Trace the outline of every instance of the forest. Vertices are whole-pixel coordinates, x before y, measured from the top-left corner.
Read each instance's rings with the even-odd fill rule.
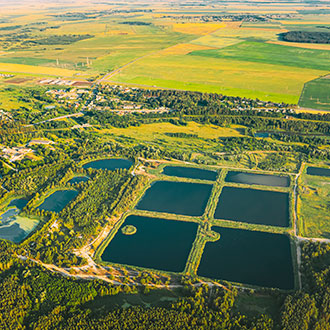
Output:
[[[299,31],[290,31],[280,35],[280,36],[283,40],[291,42],[312,43],[325,44],[329,44],[330,42],[330,33],[328,32],[319,32]]]
[[[156,289],[145,291],[146,284],[142,287],[131,287],[110,285],[98,280],[87,281],[64,277],[44,270],[37,265],[14,256],[24,252],[11,243],[0,241],[0,329],[150,329],[203,329],[264,330],[279,329],[288,330],[329,329],[330,309],[329,269],[330,246],[320,243],[302,243],[302,260],[303,290],[293,293],[286,293],[275,290],[261,289],[251,292],[245,292],[228,285],[226,290],[220,287],[194,286],[195,280],[186,276],[181,279],[182,287],[179,298],[165,306],[142,307],[134,306],[122,309],[110,304],[103,307],[108,298],[121,294],[139,294],[146,297]],[[268,295],[282,307],[273,315],[248,315],[237,311],[237,303],[241,295],[248,295],[252,298],[253,294]]]

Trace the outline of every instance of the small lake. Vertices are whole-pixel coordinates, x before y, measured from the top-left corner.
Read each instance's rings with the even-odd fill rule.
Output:
[[[205,180],[215,181],[217,178],[217,174],[219,174],[215,171],[207,170],[196,168],[189,167],[173,166],[166,166],[161,173],[170,176],[174,176],[179,177],[196,179]]]
[[[204,212],[213,186],[208,184],[181,182],[157,181],[152,184],[150,188],[146,192],[136,207],[137,209],[144,210],[179,214],[193,216],[201,216]]]
[[[8,210],[0,215],[0,238],[9,240],[15,243],[21,242],[25,237],[29,235],[30,232],[34,230],[38,223],[38,221],[33,219],[25,218],[27,217],[22,217],[18,215],[20,211],[18,208],[14,207]]]
[[[308,175],[321,176],[325,176],[330,177],[330,169],[328,168],[312,167],[308,167],[307,169],[307,173]]]
[[[74,177],[67,182],[72,185],[77,184],[81,182],[85,182],[89,180],[89,177],[85,176],[76,176]]]
[[[227,182],[239,183],[248,184],[263,185],[268,186],[289,187],[290,185],[290,180],[288,176],[281,176],[271,175],[252,173],[240,172],[232,171],[228,171],[225,180]]]
[[[106,159],[98,160],[87,163],[83,165],[83,168],[88,168],[108,170],[127,169],[128,169],[133,165],[133,161],[132,161],[128,159],[122,159],[112,158],[110,159]]]
[[[134,226],[137,230],[135,234],[131,235],[122,234],[121,227],[104,251],[101,257],[103,261],[155,269],[176,272],[183,272],[186,262],[196,236],[198,226],[196,223],[153,218],[131,215],[126,218],[122,227],[129,225]]]
[[[41,210],[56,212],[58,213],[62,211],[67,204],[78,195],[78,191],[74,190],[58,190],[45,199],[43,203],[38,207],[37,208]]]
[[[21,210],[27,205],[28,201],[27,199],[22,198],[20,199],[15,199],[11,200],[11,201],[8,206],[10,207],[12,206],[18,208],[20,210]]]
[[[214,218],[228,220],[244,222],[254,224],[270,225],[274,226],[287,227],[289,226],[289,193],[261,190],[230,187],[223,187],[215,212]]]
[[[271,287],[290,290],[294,288],[294,278],[291,251],[290,239],[284,235],[263,232],[217,227],[213,227],[212,230],[219,233],[221,236],[219,240],[215,242],[207,242],[202,257],[198,270],[198,275],[211,278],[267,287]]]
[[[254,137],[261,138],[267,138],[271,135],[267,132],[258,132],[254,134]]]

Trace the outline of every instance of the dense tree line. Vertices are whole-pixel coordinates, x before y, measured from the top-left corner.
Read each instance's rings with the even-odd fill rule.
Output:
[[[138,21],[123,21],[125,22],[120,22],[120,24],[132,25],[143,26],[147,26],[152,24],[148,22]]]
[[[311,43],[318,43],[329,44],[330,42],[330,33],[328,32],[319,32],[299,31],[288,31],[290,32],[283,33],[281,34],[281,38],[286,41],[292,42]]]
[[[65,162],[58,162],[51,164],[44,165],[34,168],[30,168],[14,173],[9,176],[5,176],[2,180],[0,179],[1,184],[8,190],[13,192],[18,195],[24,195],[28,196],[40,190],[49,183],[55,184],[58,174],[62,171],[69,166],[70,162],[69,161]]]
[[[282,329],[289,330],[306,330],[310,329],[321,330],[326,330],[330,329],[330,265],[330,245],[320,243],[306,242],[302,244],[302,262],[303,290],[287,297],[282,308],[281,323]]]
[[[95,36],[88,34],[77,35],[75,34],[69,35],[51,35],[46,37],[38,38],[34,39],[36,38],[31,37],[31,39],[23,41],[23,45],[32,45],[30,44],[37,45],[67,45],[83,40],[92,38]]]

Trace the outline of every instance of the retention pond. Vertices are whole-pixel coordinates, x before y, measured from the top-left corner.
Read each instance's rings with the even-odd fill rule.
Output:
[[[146,192],[138,204],[136,208],[142,210],[180,214],[191,216],[201,216],[204,212],[212,189],[212,185],[206,184],[182,182],[158,181],[151,185],[151,186]]]
[[[231,171],[229,171],[226,176],[225,181],[228,182],[236,183],[261,185],[270,186],[285,187],[289,187],[290,185],[290,180],[288,176],[281,176],[261,174],[241,172]]]
[[[129,169],[133,164],[132,160],[127,159],[109,158],[111,159],[106,159],[98,160],[87,163],[83,165],[83,168],[88,168],[108,170],[127,169]]]
[[[103,261],[168,271],[177,272],[183,272],[186,262],[196,235],[198,226],[196,223],[153,218],[131,215],[126,218],[124,223],[104,251],[101,257]],[[128,235],[123,233],[122,227],[132,226],[136,228],[135,234]]]
[[[38,208],[38,209],[47,211],[56,212],[58,213],[62,211],[67,204],[78,195],[78,191],[74,190],[60,190],[56,191],[48,197],[45,200]]]
[[[198,271],[198,275],[210,278],[225,280],[246,284],[284,289],[290,290],[294,288],[294,278],[290,243],[290,239],[284,235],[263,232],[217,227],[213,227],[212,230],[220,234],[220,239],[215,242],[210,242],[206,243],[200,265]]]
[[[310,175],[321,176],[325,176],[330,177],[330,169],[328,168],[312,167],[308,167],[307,170],[307,174]]]
[[[165,166],[162,173],[169,176],[174,176],[179,177],[196,179],[205,180],[215,181],[217,178],[217,172],[215,171],[207,170],[196,168],[187,167],[175,166]]]
[[[228,220],[244,222],[254,224],[270,225],[274,226],[287,227],[289,226],[289,194],[284,192],[271,191],[230,187],[223,187],[215,212],[214,218]]]
[[[9,209],[1,214],[0,210],[0,238],[9,240],[15,243],[19,243],[33,231],[39,222],[38,220],[33,219],[23,216],[19,215],[20,211],[24,208],[28,201],[25,199],[13,199],[9,205]]]
[[[76,176],[74,177],[67,182],[72,185],[77,184],[81,182],[85,182],[89,180],[89,177],[85,176]]]

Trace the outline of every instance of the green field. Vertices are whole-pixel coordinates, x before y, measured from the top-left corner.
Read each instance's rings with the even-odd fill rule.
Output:
[[[264,63],[276,65],[283,65],[293,67],[328,71],[330,66],[330,51],[325,51],[313,49],[308,49],[293,47],[271,44],[260,42],[252,42],[246,41],[238,44],[229,46],[219,50],[200,50],[191,52],[190,55],[197,56],[217,58],[251,62]]]
[[[91,68],[97,71],[110,71],[128,63],[133,60],[148,54],[156,52],[179,43],[191,40],[193,36],[172,32],[167,32],[158,31],[158,33],[152,33],[136,35],[101,37],[93,41],[94,46],[104,44],[112,45],[110,50],[110,46],[106,55],[100,57],[94,60]]]
[[[323,110],[330,110],[330,78],[319,78],[306,83],[303,90],[298,104],[302,107]]]
[[[305,69],[280,65],[215,58],[199,56],[183,55],[168,55],[156,54],[144,58],[121,70],[121,72],[111,77],[111,81],[115,82],[153,86],[157,87],[220,93],[227,95],[256,98],[278,102],[297,103],[305,81],[320,76],[325,71]]]
[[[301,186],[299,188],[299,202],[298,206],[299,224],[299,234],[306,237],[326,238],[330,240],[330,223],[329,218],[330,194],[330,179],[326,177],[308,175],[304,174],[302,178]]]

